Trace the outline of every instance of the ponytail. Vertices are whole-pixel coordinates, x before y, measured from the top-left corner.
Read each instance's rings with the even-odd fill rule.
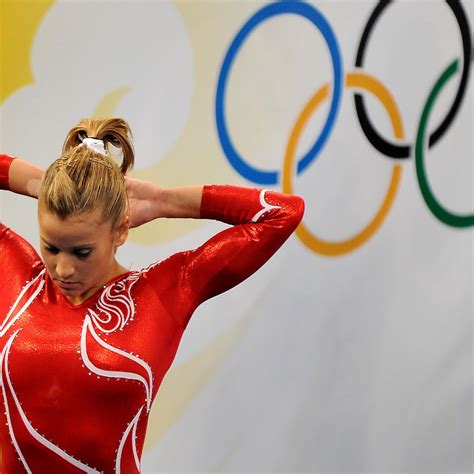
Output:
[[[63,145],[62,152],[64,156],[70,150],[77,146],[81,145],[83,139],[87,137],[95,138],[103,140],[106,150],[110,152],[108,144],[112,144],[115,147],[122,150],[122,163],[120,167],[121,171],[124,175],[133,167],[134,161],[134,150],[132,142],[132,134],[129,126],[127,122],[120,118],[96,119],[87,118],[82,120],[74,127],[70,130]]]
[[[127,205],[127,198],[124,177],[134,164],[134,153],[131,130],[127,122],[120,118],[112,118],[102,119],[88,118],[82,120],[74,127],[68,133],[63,146],[61,157],[52,163],[46,172],[39,195],[39,206],[57,215],[62,219],[86,212],[92,211],[98,208],[102,209],[104,220],[111,220],[114,228],[119,224]],[[86,138],[95,138],[103,141],[105,154],[95,148],[91,148],[82,142]],[[119,167],[110,152],[110,145],[122,151],[122,163]]]

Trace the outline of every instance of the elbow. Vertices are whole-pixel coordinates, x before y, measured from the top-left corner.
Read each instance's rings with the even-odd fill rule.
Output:
[[[305,210],[305,203],[304,199],[300,196],[296,195],[293,196],[295,202],[294,207],[295,213],[296,227],[300,223],[303,218]]]
[[[303,198],[297,195],[290,195],[289,198],[288,208],[289,214],[289,222],[293,232],[298,226],[303,218],[305,210],[305,202]]]

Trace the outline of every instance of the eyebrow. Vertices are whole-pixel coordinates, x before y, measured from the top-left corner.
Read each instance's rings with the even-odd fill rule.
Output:
[[[94,243],[86,243],[88,244],[77,245],[79,246],[67,247],[70,249],[80,249],[92,247],[96,244]],[[52,244],[42,237],[41,238],[46,245],[59,249],[59,247],[53,244]]]

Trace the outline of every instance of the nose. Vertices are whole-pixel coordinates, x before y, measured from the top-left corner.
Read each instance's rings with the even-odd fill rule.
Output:
[[[72,261],[64,256],[62,256],[57,259],[55,271],[59,279],[66,281],[71,278],[74,274],[74,266]]]

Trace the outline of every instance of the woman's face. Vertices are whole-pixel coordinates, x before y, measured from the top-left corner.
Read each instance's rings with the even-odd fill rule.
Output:
[[[128,232],[128,222],[124,221],[117,229],[113,230],[111,221],[103,221],[102,213],[100,209],[63,219],[52,213],[40,208],[39,213],[40,243],[41,253],[47,269],[51,278],[63,294],[74,304],[80,303],[86,299],[109,280],[122,273],[121,268],[115,258],[116,248],[125,242]]]

